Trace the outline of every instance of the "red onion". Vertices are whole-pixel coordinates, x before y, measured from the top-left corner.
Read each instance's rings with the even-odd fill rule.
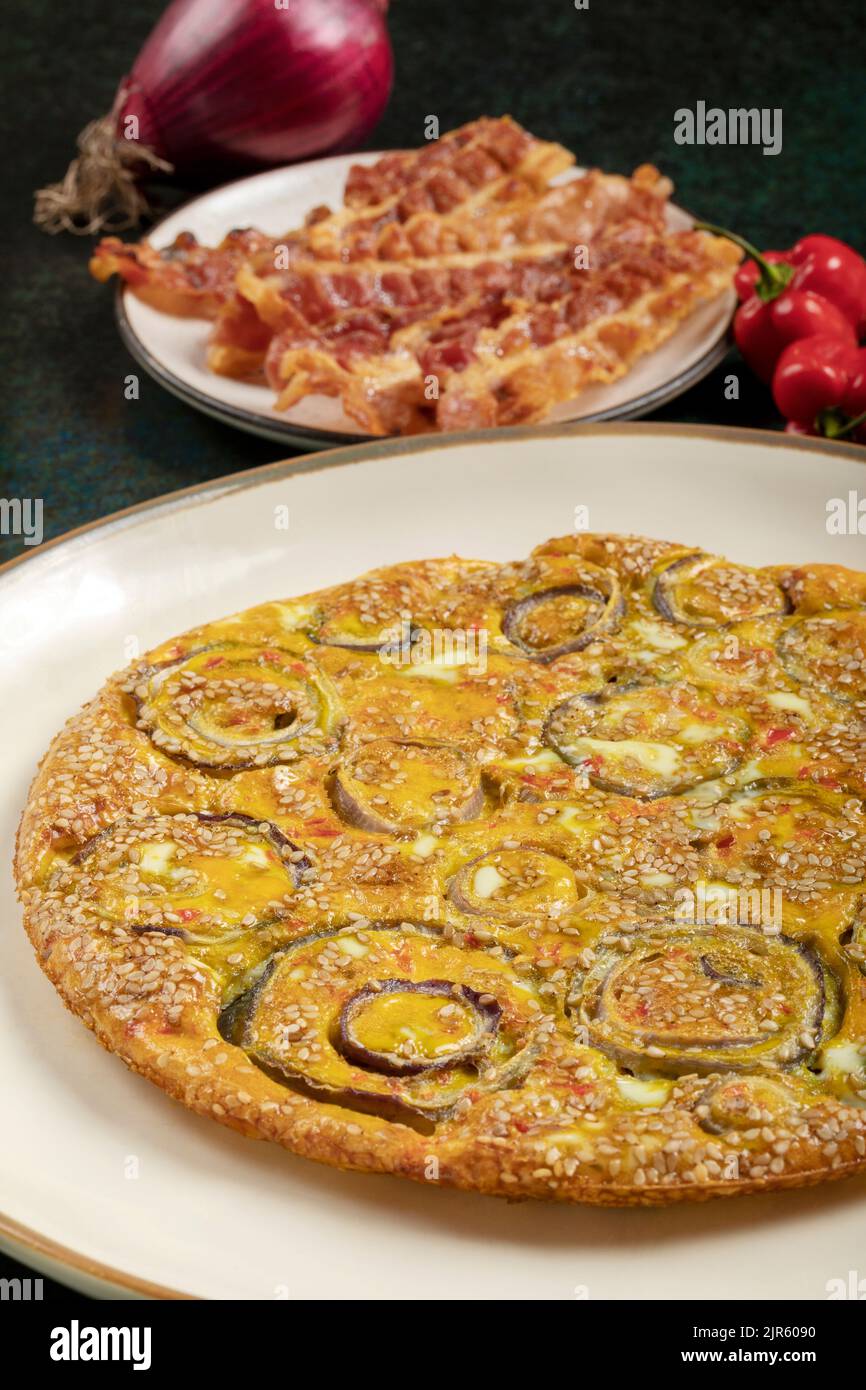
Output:
[[[384,14],[388,0],[174,0],[147,39],[128,77],[122,80],[112,113],[89,125],[78,139],[80,153],[62,183],[37,193],[36,221],[48,231],[70,230],[87,233],[133,225],[148,208],[138,184],[147,171],[172,172],[183,182],[197,182],[290,162],[319,154],[357,148],[373,130],[387,102],[394,70]]]

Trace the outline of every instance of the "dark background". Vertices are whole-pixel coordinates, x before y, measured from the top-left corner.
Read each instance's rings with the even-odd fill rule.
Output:
[[[370,147],[412,146],[423,141],[425,116],[436,114],[443,132],[480,114],[510,113],[540,136],[564,142],[582,162],[624,172],[648,160],[674,178],[679,203],[766,246],[786,246],[806,231],[825,231],[866,248],[863,201],[866,179],[866,79],[864,75],[864,9],[859,0],[823,5],[693,0],[589,0],[589,10],[576,11],[571,0],[392,0],[390,25],[396,60],[395,92]],[[6,206],[0,227],[6,246],[0,270],[0,384],[4,421],[0,495],[43,498],[46,538],[133,502],[283,456],[286,448],[241,434],[195,413],[142,375],[140,401],[123,400],[123,376],[135,368],[116,336],[111,293],[87,276],[89,239],[45,236],[31,225],[33,189],[62,177],[81,127],[111,107],[114,91],[163,6],[162,0],[120,5],[113,0],[30,0],[15,6],[3,0],[2,121]],[[678,147],[673,140],[674,112],[700,100],[708,105],[783,108],[783,150],[768,158],[757,147]],[[695,388],[656,414],[659,419],[780,427],[768,394],[743,370],[739,402],[723,402],[723,375],[738,368],[733,357]],[[0,559],[21,553],[21,540],[0,537]]]
[[[576,11],[572,0],[393,0],[389,16],[397,67],[393,96],[372,143],[383,148],[421,143],[425,115],[437,114],[442,132],[482,113],[510,113],[540,136],[564,142],[584,162],[623,172],[650,160],[674,178],[678,201],[713,221],[735,227],[765,246],[786,246],[805,230],[823,230],[866,247],[863,208],[866,156],[863,4],[853,0],[824,5],[684,0],[590,0],[589,10]],[[163,6],[160,0],[120,6],[110,0],[27,0],[23,6],[6,6],[2,114],[8,203],[2,226],[9,244],[0,279],[0,362],[8,454],[0,475],[0,496],[43,497],[46,537],[141,499],[285,455],[285,447],[243,435],[197,414],[142,376],[140,401],[123,400],[123,376],[136,368],[117,339],[110,291],[92,281],[85,270],[91,240],[67,235],[48,237],[31,226],[33,189],[62,177],[82,125],[110,108],[115,89]],[[673,143],[674,111],[702,100],[711,105],[783,108],[783,151],[773,158],[752,147],[688,147]],[[740,402],[723,402],[724,363],[708,379],[658,413],[659,419],[779,426],[769,394],[742,372]],[[21,539],[0,537],[0,559],[20,553]]]

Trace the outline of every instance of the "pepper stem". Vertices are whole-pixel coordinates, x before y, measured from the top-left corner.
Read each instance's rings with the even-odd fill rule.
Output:
[[[767,303],[778,297],[787,286],[794,273],[794,267],[784,262],[770,263],[756,247],[740,236],[728,230],[706,222],[699,221],[694,224],[696,229],[703,230],[728,239],[742,250],[759,267],[760,277],[755,287],[755,292],[762,301]]]
[[[861,425],[866,424],[866,412],[847,420],[841,413],[828,411],[819,417],[820,425],[826,438],[837,439],[843,438]]]

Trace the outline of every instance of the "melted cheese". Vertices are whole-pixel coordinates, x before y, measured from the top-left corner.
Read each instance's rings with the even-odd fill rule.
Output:
[[[824,1074],[835,1075],[844,1075],[861,1072],[866,1064],[866,1060],[860,1050],[860,1046],[853,1042],[836,1044],[825,1048],[822,1055],[823,1068]]]
[[[171,861],[174,857],[176,850],[176,845],[171,841],[146,844],[140,850],[139,868],[144,872],[158,876],[165,875],[169,870]]]
[[[369,952],[369,946],[354,936],[341,936],[338,943],[339,949],[343,954],[358,958],[364,958]]]
[[[275,605],[280,616],[280,620],[283,626],[290,631],[309,624],[315,613],[315,607],[313,603],[293,602],[283,602]]]
[[[417,858],[425,859],[430,857],[435,851],[439,843],[438,837],[428,833],[422,833],[412,842],[406,846],[406,852]]]
[[[772,692],[767,697],[767,702],[776,708],[796,712],[810,719],[813,715],[813,708],[806,699],[792,692]]]
[[[657,651],[672,651],[680,649],[687,645],[687,641],[672,629],[649,619],[638,619],[632,623],[632,629],[647,646]]]
[[[564,765],[564,761],[552,750],[546,749],[530,756],[502,760],[501,766],[517,769],[524,768],[534,768],[545,769]]]
[[[508,881],[494,865],[482,865],[474,874],[472,887],[474,895],[482,899],[487,899],[498,889],[506,885]]]
[[[661,1079],[642,1079],[635,1077],[620,1076],[616,1078],[617,1087],[624,1100],[642,1107],[661,1106],[670,1095],[671,1083]]]
[[[406,677],[421,677],[445,683],[457,683],[460,667],[466,667],[467,663],[463,659],[459,662],[449,662],[444,657],[440,659],[435,658],[428,662],[421,662],[399,667],[400,675]]]
[[[689,745],[697,745],[725,737],[730,731],[722,726],[690,722],[678,731],[677,737],[682,742]]]
[[[581,736],[575,740],[570,750],[578,757],[588,750],[587,757],[597,754],[605,758],[619,759],[628,757],[649,771],[665,776],[674,776],[682,762],[679,751],[671,745],[635,739],[608,740],[586,736]]]
[[[246,844],[237,858],[242,862],[264,868],[268,867],[269,861],[265,850],[261,845],[255,844]]]
[[[592,831],[592,818],[587,809],[568,804],[564,804],[560,810],[556,819],[559,826],[575,835],[585,835]]]

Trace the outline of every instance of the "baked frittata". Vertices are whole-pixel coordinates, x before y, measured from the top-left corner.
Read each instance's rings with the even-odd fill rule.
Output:
[[[541,544],[520,564],[444,559],[394,565],[318,593],[265,604],[171,639],[113,678],[55,739],[36,776],[20,827],[16,868],[27,928],[40,962],[66,1003],[108,1048],[194,1111],[327,1164],[498,1194],[616,1204],[657,1203],[798,1186],[866,1169],[866,575],[827,564],[751,569],[689,547],[639,538],[578,534]]]

